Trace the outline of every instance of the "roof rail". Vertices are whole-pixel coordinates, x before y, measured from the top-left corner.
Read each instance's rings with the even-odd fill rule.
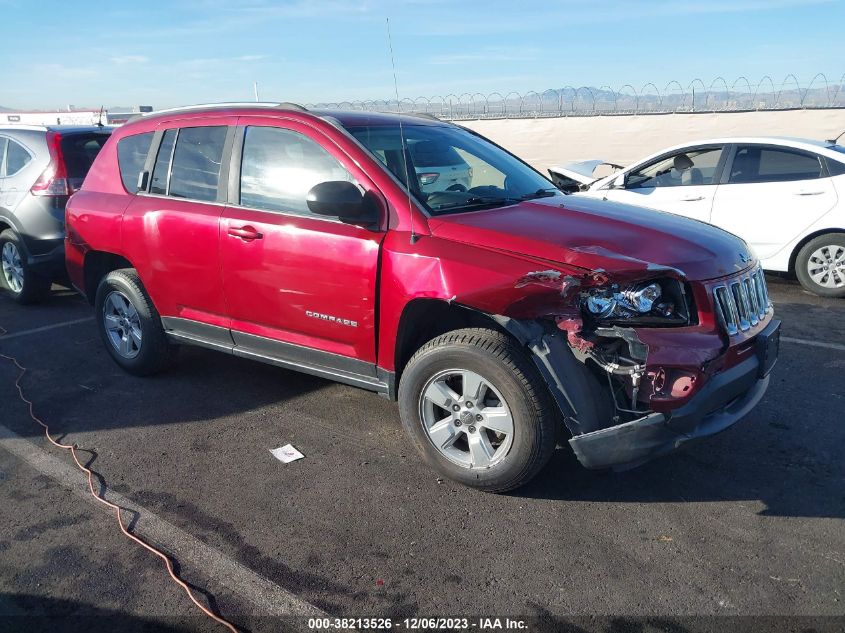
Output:
[[[164,109],[141,114],[141,116],[150,116],[167,113],[189,112],[195,110],[217,109],[238,108],[254,107],[261,108],[275,108],[302,111],[308,111],[302,106],[294,103],[286,102],[256,102],[223,102],[191,105]]]

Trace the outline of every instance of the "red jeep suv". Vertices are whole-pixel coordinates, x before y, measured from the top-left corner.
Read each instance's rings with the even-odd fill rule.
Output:
[[[402,422],[413,443],[435,470],[459,482],[493,492],[523,485],[542,468],[563,436],[586,468],[626,468],[732,425],[750,411],[765,393],[778,350],[779,322],[773,319],[762,270],[742,240],[713,226],[668,214],[602,201],[568,197],[521,160],[472,131],[425,116],[306,110],[292,104],[218,104],[159,112],[136,119],[114,132],[67,208],[66,262],[73,282],[94,304],[103,342],[114,360],[129,373],[147,376],[168,366],[179,344],[193,344],[329,378],[398,399]],[[430,189],[413,161],[428,154],[457,155],[469,166],[469,186]]]

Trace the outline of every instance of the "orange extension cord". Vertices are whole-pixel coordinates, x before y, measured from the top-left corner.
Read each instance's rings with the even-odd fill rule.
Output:
[[[187,584],[176,575],[171,559],[163,552],[128,531],[122,520],[121,507],[105,499],[95,491],[93,480],[93,471],[81,463],[77,456],[78,445],[74,444],[63,444],[53,439],[49,431],[49,426],[34,414],[34,403],[26,398],[20,383],[27,370],[13,357],[0,353],[0,358],[10,361],[19,369],[19,373],[15,383],[20,399],[29,406],[29,413],[33,421],[37,422],[43,428],[46,438],[56,447],[70,451],[73,459],[79,469],[86,473],[90,493],[99,502],[110,508],[114,509],[121,532],[126,536],[163,560],[170,576],[184,591],[193,603],[206,615],[229,629],[233,633],[239,633],[238,629],[228,621],[212,612],[198,601]],[[0,342],[7,331],[0,325]]]

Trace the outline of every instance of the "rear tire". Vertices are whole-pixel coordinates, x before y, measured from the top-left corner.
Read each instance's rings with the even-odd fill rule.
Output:
[[[795,274],[802,286],[807,290],[820,296],[829,297],[845,297],[845,233],[827,233],[810,240],[799,252],[795,261]]]
[[[399,401],[402,423],[408,435],[425,460],[439,473],[462,484],[490,492],[505,492],[522,486],[534,477],[549,460],[555,448],[558,418],[546,386],[535,367],[522,348],[506,335],[493,330],[476,328],[456,330],[433,339],[416,352],[404,370],[399,388]]]
[[[168,367],[175,357],[177,348],[168,342],[160,317],[134,269],[120,269],[108,273],[99,284],[96,295],[95,304],[98,329],[108,352],[119,366],[129,373],[138,376],[145,376],[157,373]]]
[[[22,305],[37,303],[48,296],[52,284],[50,278],[36,273],[27,263],[26,252],[18,235],[12,229],[6,229],[0,235],[0,283],[14,301]]]

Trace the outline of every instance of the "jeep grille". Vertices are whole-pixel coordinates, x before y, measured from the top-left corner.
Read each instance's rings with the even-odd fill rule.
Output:
[[[715,286],[713,290],[716,314],[721,325],[729,335],[733,335],[757,325],[771,308],[764,276],[762,269],[758,266],[754,271],[742,275],[730,280],[726,284]]]

